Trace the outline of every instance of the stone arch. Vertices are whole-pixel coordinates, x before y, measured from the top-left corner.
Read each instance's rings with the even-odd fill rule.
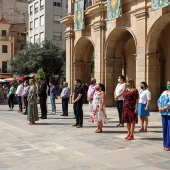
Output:
[[[94,44],[92,40],[88,37],[81,37],[76,43],[74,48],[73,55],[73,73],[74,79],[78,78],[82,80],[82,83],[90,83],[91,75],[92,57],[94,54]]]
[[[117,79],[119,75],[123,74],[129,78],[137,79],[136,78],[136,59],[134,54],[136,54],[136,49],[137,41],[135,36],[133,32],[127,27],[116,27],[108,36],[105,46],[105,80],[106,90],[107,96],[106,103],[109,107],[114,105],[114,101],[113,97],[115,88],[117,83]],[[133,49],[131,53],[127,51],[127,47],[131,44],[132,44]],[[129,77],[127,75],[127,68],[129,67],[128,71],[131,69],[131,73],[129,72],[128,72],[129,76]],[[134,65],[134,69],[133,71],[131,66],[130,68],[130,65]],[[131,63],[129,64],[129,62],[133,62]]]
[[[157,105],[156,105],[158,97],[163,90],[165,90],[166,80],[168,76],[170,77],[169,71],[170,72],[169,66],[170,62],[169,54],[170,56],[170,51],[166,45],[165,38],[168,43],[170,40],[170,38],[169,38],[168,42],[166,38],[170,37],[169,29],[170,31],[170,12],[159,17],[153,24],[149,31],[146,41],[146,68],[147,70],[146,75],[146,79],[147,81],[152,94],[152,102],[151,100],[152,108],[153,110],[157,110]]]

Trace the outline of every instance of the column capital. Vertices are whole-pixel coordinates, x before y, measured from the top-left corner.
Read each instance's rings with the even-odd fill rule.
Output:
[[[162,54],[161,53],[153,52],[147,52],[145,53],[146,59],[151,59],[149,58],[155,59],[159,59]]]

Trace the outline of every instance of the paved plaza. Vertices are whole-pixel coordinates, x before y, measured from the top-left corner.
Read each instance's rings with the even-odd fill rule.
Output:
[[[0,170],[112,170],[120,169],[143,170],[149,170],[170,169],[170,152],[163,151],[162,140],[161,118],[158,112],[152,112],[149,118],[149,127],[147,133],[139,133],[139,123],[136,127],[135,132],[135,140],[129,141],[123,140],[127,133],[126,128],[118,128],[114,127],[118,124],[118,115],[115,108],[108,108],[106,109],[108,116],[108,124],[103,128],[104,132],[100,134],[93,133],[96,129],[96,125],[89,122],[88,107],[86,104],[83,108],[84,112],[84,127],[79,129],[70,126],[75,122],[71,103],[69,106],[69,117],[61,117],[60,114],[62,114],[61,107],[61,101],[58,99],[56,103],[57,107],[57,114],[55,115],[48,114],[48,119],[43,120],[41,119],[34,125],[28,125],[25,115],[17,112],[18,106],[15,106],[14,111],[8,111],[8,107],[6,104],[0,105]],[[48,101],[48,111],[51,111],[50,103]]]

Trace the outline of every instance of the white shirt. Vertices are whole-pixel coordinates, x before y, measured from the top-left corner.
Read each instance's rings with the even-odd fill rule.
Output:
[[[125,83],[121,84],[122,83],[118,83],[116,87],[115,92],[116,96],[117,96],[122,92],[123,92],[125,85]],[[120,96],[119,96],[117,100],[123,100],[123,95],[122,95]]]
[[[19,85],[18,85],[16,93],[18,96],[22,96],[23,89],[23,85],[21,84]]]
[[[145,90],[141,90],[139,93],[139,103],[144,104],[146,104],[148,100],[151,100],[151,94],[149,90],[147,89]]]

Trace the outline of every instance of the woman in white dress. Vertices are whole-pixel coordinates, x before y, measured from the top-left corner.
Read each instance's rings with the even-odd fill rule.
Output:
[[[99,83],[97,89],[96,87],[97,93],[96,91],[93,97],[93,101],[92,108],[93,111],[90,118],[91,118],[91,122],[94,122],[92,123],[98,124],[98,129],[94,132],[98,133],[100,133],[104,130],[102,130],[103,124],[106,124],[107,122],[107,117],[105,109],[105,102],[106,98],[105,91],[105,86],[103,84]]]

